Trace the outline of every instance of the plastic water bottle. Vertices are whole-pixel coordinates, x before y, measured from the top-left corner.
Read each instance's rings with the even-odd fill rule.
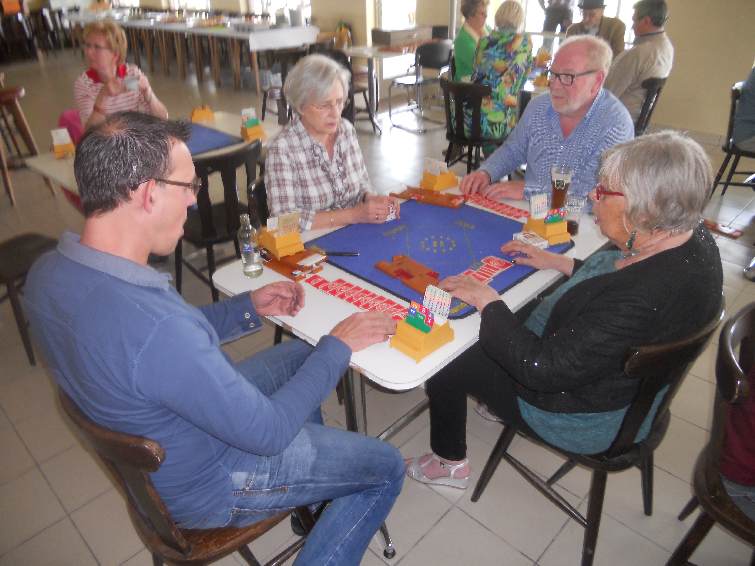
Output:
[[[240,214],[240,227],[238,233],[238,239],[240,247],[244,275],[252,278],[260,276],[263,271],[263,264],[257,241],[257,231],[251,222],[249,214]]]

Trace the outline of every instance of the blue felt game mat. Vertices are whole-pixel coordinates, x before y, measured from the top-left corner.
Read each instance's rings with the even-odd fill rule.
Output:
[[[513,234],[522,230],[523,224],[490,212],[466,205],[456,209],[425,205],[412,200],[401,204],[401,219],[383,224],[352,224],[309,242],[325,251],[359,251],[359,257],[328,256],[328,262],[385,290],[408,301],[422,302],[423,297],[400,281],[376,269],[375,264],[383,260],[390,262],[393,256],[405,255],[439,273],[440,278],[461,273],[470,268],[479,267],[481,259],[490,256],[508,259],[499,249],[502,244],[512,239]],[[514,265],[493,278],[490,285],[500,294],[533,273],[535,269],[522,265]],[[475,311],[474,307],[453,300],[450,318],[463,318]],[[563,253],[572,247],[573,242],[550,247],[550,251]]]
[[[187,146],[192,156],[243,142],[241,137],[231,135],[221,131],[196,123],[191,123],[191,134]]]

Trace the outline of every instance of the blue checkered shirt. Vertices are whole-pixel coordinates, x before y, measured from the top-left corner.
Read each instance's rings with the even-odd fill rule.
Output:
[[[586,196],[596,185],[601,154],[607,149],[619,143],[633,138],[634,128],[630,115],[622,103],[611,92],[601,89],[588,112],[579,124],[567,138],[563,137],[558,115],[551,105],[550,95],[544,94],[536,97],[529,103],[523,116],[504,144],[483,163],[481,170],[486,171],[493,182],[511,173],[520,165],[527,164],[525,179],[525,198],[529,198],[531,194],[545,189],[550,190],[550,166],[555,164],[569,166],[574,173],[569,191],[571,195]]]

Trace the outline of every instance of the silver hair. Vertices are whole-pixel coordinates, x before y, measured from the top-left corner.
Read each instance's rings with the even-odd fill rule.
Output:
[[[589,68],[602,70],[606,74],[607,74],[612,62],[613,55],[610,45],[603,39],[599,37],[588,35],[570,36],[560,44],[559,51],[569,46],[578,44],[584,47],[586,54]]]
[[[522,30],[524,22],[524,10],[518,0],[505,0],[499,7],[495,14],[495,24],[498,29],[507,28],[512,29],[518,32]]]
[[[679,232],[695,228],[700,221],[712,184],[712,173],[710,161],[704,149],[690,137],[672,130],[646,135],[614,146],[603,154],[599,177],[607,189],[624,193],[626,200],[625,220],[633,227],[644,232],[650,232],[657,229],[666,231]]]
[[[304,105],[310,103],[318,103],[326,98],[335,81],[341,84],[345,98],[349,91],[350,72],[336,61],[326,56],[318,54],[313,54],[300,59],[287,75],[284,87],[284,93],[288,102],[299,114]]]

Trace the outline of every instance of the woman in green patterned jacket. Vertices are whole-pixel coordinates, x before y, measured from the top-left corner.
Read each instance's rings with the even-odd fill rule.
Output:
[[[474,71],[472,81],[479,84],[491,85],[493,95],[488,99],[483,100],[481,111],[481,132],[484,137],[503,141],[517,124],[519,94],[525,83],[533,65],[532,48],[529,35],[522,32],[525,11],[517,0],[505,0],[498,9],[495,16],[496,29],[489,35],[481,39],[476,53]],[[495,145],[483,148],[486,155],[494,151]]]

